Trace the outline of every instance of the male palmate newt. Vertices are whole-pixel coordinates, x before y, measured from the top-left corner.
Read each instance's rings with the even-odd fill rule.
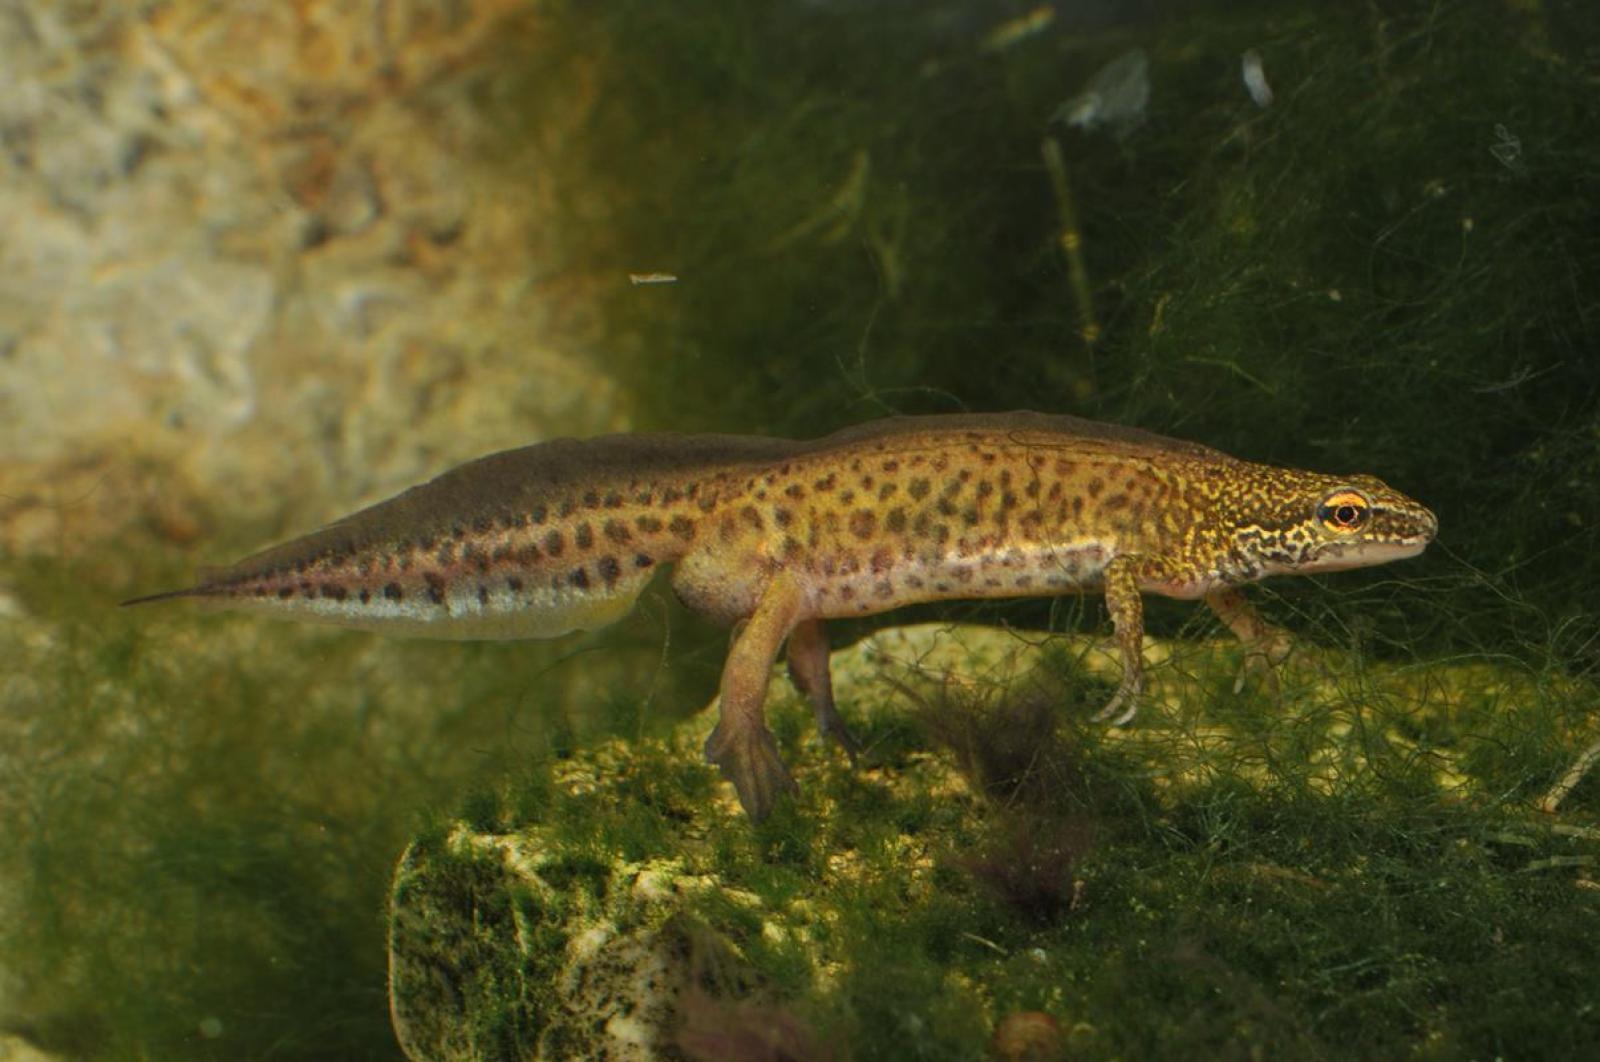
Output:
[[[1142,592],[1205,601],[1246,646],[1247,669],[1267,669],[1288,654],[1288,635],[1260,619],[1239,588],[1266,575],[1366,567],[1418,554],[1436,534],[1434,513],[1369,475],[1333,476],[1250,463],[1200,445],[1073,417],[1019,413],[885,418],[808,442],[745,436],[640,434],[557,440],[483,457],[320,530],[218,570],[203,570],[195,587],[137,600],[190,596],[220,605],[360,628],[446,638],[548,637],[609,624],[627,612],[659,564],[672,562],[672,587],[692,610],[736,628],[721,680],[721,716],[705,747],[757,821],[794,785],[763,718],[770,669],[786,642],[789,675],[813,706],[820,729],[854,755],[856,749],[834,705],[823,621],[932,600],[1104,591],[1123,665],[1121,685],[1097,717],[1124,724],[1135,715],[1142,684]]]

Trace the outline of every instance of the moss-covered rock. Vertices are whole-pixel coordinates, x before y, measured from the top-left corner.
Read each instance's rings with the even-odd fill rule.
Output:
[[[1230,691],[1239,650],[1228,643],[1154,643],[1150,699],[1136,727],[1105,731],[1081,722],[1114,684],[1116,662],[1102,643],[990,628],[927,625],[886,630],[834,655],[839,698],[868,751],[856,771],[812,736],[808,710],[775,678],[772,724],[802,786],[800,797],[754,828],[699,753],[714,713],[691,719],[665,740],[616,741],[553,763],[517,784],[473,799],[460,819],[440,823],[411,844],[394,878],[390,944],[392,1011],[401,1042],[411,1057],[820,1058],[823,1050],[893,1058],[897,1047],[940,1058],[973,1057],[997,1034],[1008,1044],[1020,1026],[1058,1029],[1063,1045],[1094,1057],[1217,1043],[1269,1051],[1332,1048],[1322,1016],[1338,1005],[1314,985],[1325,974],[1282,955],[1286,943],[1326,955],[1349,944],[1359,896],[1418,873],[1482,906],[1485,893],[1516,883],[1493,864],[1504,843],[1483,839],[1493,787],[1509,766],[1477,748],[1492,717],[1585,692],[1486,667],[1365,666],[1344,652],[1303,648],[1282,676],[1282,694]],[[1185,1021],[1186,991],[1133,1016],[1105,1007],[1115,981],[1160,979],[1176,963],[1233,985],[1234,1028]],[[1392,928],[1450,990],[1470,993],[1448,943],[1415,921]],[[1447,852],[1397,852],[1373,833],[1407,817],[1431,822]],[[1256,972],[1207,957],[1224,922],[1236,934],[1226,947],[1273,956]],[[1167,868],[1148,865],[1152,835],[1181,839]],[[1546,849],[1554,838],[1534,823],[1500,831]],[[1392,1030],[1372,1042],[1392,1051],[1401,1041]],[[1257,974],[1287,979],[1264,995]],[[1412,989],[1391,985],[1384,1010]]]

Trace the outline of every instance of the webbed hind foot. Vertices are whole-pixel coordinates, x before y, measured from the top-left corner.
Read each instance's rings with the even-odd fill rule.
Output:
[[[780,756],[773,736],[766,726],[730,729],[720,722],[706,741],[705,754],[708,761],[717,765],[726,779],[732,783],[743,808],[753,822],[760,822],[768,816],[780,798],[794,794],[798,789]]]

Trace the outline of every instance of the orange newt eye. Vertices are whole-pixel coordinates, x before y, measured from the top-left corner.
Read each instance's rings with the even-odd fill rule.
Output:
[[[1370,504],[1364,494],[1351,490],[1338,490],[1324,498],[1317,508],[1318,519],[1330,530],[1341,533],[1349,533],[1357,530],[1366,523],[1370,515]]]

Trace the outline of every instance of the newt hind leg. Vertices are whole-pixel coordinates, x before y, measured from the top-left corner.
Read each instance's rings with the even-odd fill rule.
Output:
[[[822,620],[811,619],[800,622],[789,635],[787,650],[788,670],[792,684],[812,704],[819,732],[839,745],[846,753],[852,766],[856,766],[860,748],[837,709],[833,694],[829,664],[828,644]]]
[[[780,798],[795,791],[797,787],[779,755],[774,738],[764,721],[764,702],[772,667],[785,638],[797,624],[803,599],[801,588],[790,574],[779,574],[764,590],[750,618],[735,635],[722,673],[719,721],[706,743],[705,754],[734,786],[743,807],[752,820],[758,822],[767,817]]]

